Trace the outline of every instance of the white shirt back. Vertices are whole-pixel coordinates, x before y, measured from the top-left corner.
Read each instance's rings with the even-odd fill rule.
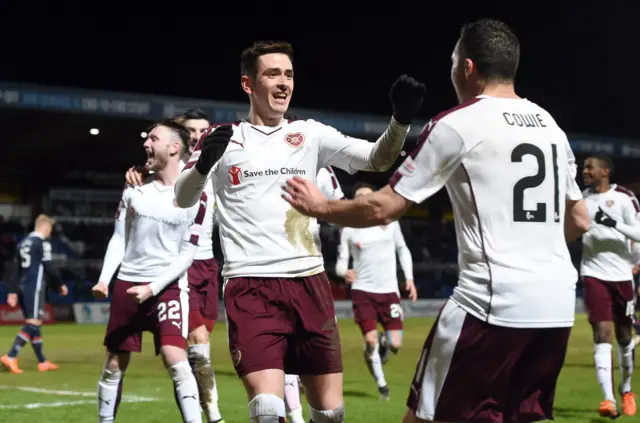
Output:
[[[346,269],[350,256],[353,257],[353,268],[357,275],[356,281],[352,283],[352,289],[373,293],[399,293],[397,275],[396,254],[407,248],[399,223],[396,221],[388,225],[365,228],[342,228],[336,267],[343,265]],[[406,269],[407,263],[403,263],[403,269],[406,279],[413,279],[412,269]],[[407,264],[411,266],[411,255]]]
[[[117,278],[129,282],[151,282],[157,279],[170,265],[173,259],[179,255],[182,242],[189,242],[194,239],[198,240],[203,231],[201,226],[204,216],[207,203],[206,198],[188,209],[182,209],[176,205],[173,186],[167,186],[151,180],[142,186],[128,186],[124,189],[117,216],[118,220],[125,219],[125,254]]]
[[[203,223],[203,229],[204,233],[202,237],[200,237],[195,258],[197,260],[206,260],[214,257],[213,250],[213,233],[215,217],[215,204],[213,186],[211,180],[208,180],[203,191],[209,199]],[[180,170],[182,171],[186,164],[181,159],[180,164]]]
[[[232,137],[223,156],[212,168],[218,222],[222,249],[224,256],[223,277],[227,278],[244,276],[263,277],[297,277],[317,274],[324,270],[316,220],[302,215],[293,209],[282,197],[282,185],[293,176],[297,175],[315,182],[319,169],[332,165],[352,173],[366,167],[374,143],[346,136],[333,128],[312,120],[300,120],[291,122],[284,121],[277,127],[254,126],[245,121],[234,124]],[[200,154],[198,146],[185,167],[189,168],[196,163]]]
[[[397,193],[418,204],[445,185],[453,206],[459,254],[460,276],[451,299],[469,313],[491,324],[514,327],[569,327],[573,325],[575,310],[575,288],[577,273],[571,262],[564,235],[565,200],[578,200],[583,197],[575,181],[576,169],[574,157],[565,134],[545,110],[525,99],[506,99],[480,96],[438,116],[428,123],[420,138],[421,146],[404,162],[391,180],[391,184]]]
[[[583,247],[580,276],[588,276],[611,282],[620,282],[632,280],[632,268],[634,263],[631,254],[630,241],[621,233],[617,230],[600,224],[593,223],[588,232],[582,236]],[[640,210],[637,199],[632,192],[622,187],[613,184],[607,192],[601,193],[588,189],[583,192],[592,222],[595,222],[595,215],[599,208],[616,220],[631,225],[636,225]]]

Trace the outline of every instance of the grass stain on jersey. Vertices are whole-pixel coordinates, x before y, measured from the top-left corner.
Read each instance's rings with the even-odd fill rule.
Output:
[[[292,208],[287,211],[284,225],[287,237],[290,243],[295,246],[301,246],[311,255],[318,255],[317,248],[310,227],[310,218],[301,214],[295,209]]]

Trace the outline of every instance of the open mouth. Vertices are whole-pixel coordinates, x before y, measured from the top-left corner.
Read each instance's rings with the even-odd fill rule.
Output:
[[[282,104],[286,103],[287,97],[288,97],[287,93],[283,92],[277,92],[272,94],[273,97],[277,104],[278,103]]]

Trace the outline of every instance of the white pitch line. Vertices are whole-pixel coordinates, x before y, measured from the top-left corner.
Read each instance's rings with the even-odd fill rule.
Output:
[[[14,404],[8,405],[0,404],[0,409],[4,410],[17,409],[34,409],[50,407],[62,407],[75,405],[79,405],[96,404],[95,400],[90,401],[88,400],[80,400],[76,401],[63,401],[48,403],[36,403],[18,404]],[[127,403],[151,401],[147,399],[144,400],[136,399],[136,397],[130,397],[128,398],[123,398],[121,402],[127,402]]]
[[[0,385],[0,389],[11,390],[18,390],[28,392],[47,394],[52,395],[67,396],[91,397],[95,398],[97,394],[96,392],[84,392],[64,390],[53,390],[41,388],[24,386],[18,386]],[[130,402],[146,402],[157,401],[157,398],[139,396],[123,395],[123,400]]]

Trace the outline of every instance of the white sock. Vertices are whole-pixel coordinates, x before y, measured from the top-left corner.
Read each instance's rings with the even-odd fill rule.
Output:
[[[625,346],[618,344],[618,353],[619,365],[621,373],[621,380],[620,389],[621,393],[631,392],[632,389],[631,384],[634,367],[634,351],[635,343],[633,339]]]
[[[250,401],[248,407],[249,409],[250,423],[279,423],[284,422],[285,414],[284,400],[273,394],[258,394]]]
[[[594,356],[596,369],[596,375],[604,396],[605,400],[609,400],[615,402],[615,399],[613,385],[612,362],[612,345],[605,343],[595,344],[595,352]]]
[[[121,395],[120,386],[123,375],[123,373],[119,371],[113,372],[104,368],[98,384],[97,400],[98,398],[99,423],[109,423],[114,422],[120,395]]]
[[[168,371],[174,383],[175,392],[177,401],[182,414],[184,423],[201,423],[199,396],[197,383],[187,360],[178,363],[168,368]]]
[[[310,423],[344,423],[345,419],[344,418],[345,414],[344,403],[341,406],[333,410],[316,410],[310,407]]]
[[[293,410],[290,410],[287,414],[287,422],[296,423],[306,423],[303,416],[303,411],[302,406],[298,408]]]
[[[366,356],[367,364],[379,388],[387,385],[382,367],[381,359],[379,353],[379,346],[377,343],[372,350],[366,349]]]
[[[188,359],[197,382],[200,396],[200,404],[204,412],[208,422],[215,422],[222,419],[218,406],[218,394],[215,374],[211,366],[210,357],[210,344],[196,344],[188,347]]]

